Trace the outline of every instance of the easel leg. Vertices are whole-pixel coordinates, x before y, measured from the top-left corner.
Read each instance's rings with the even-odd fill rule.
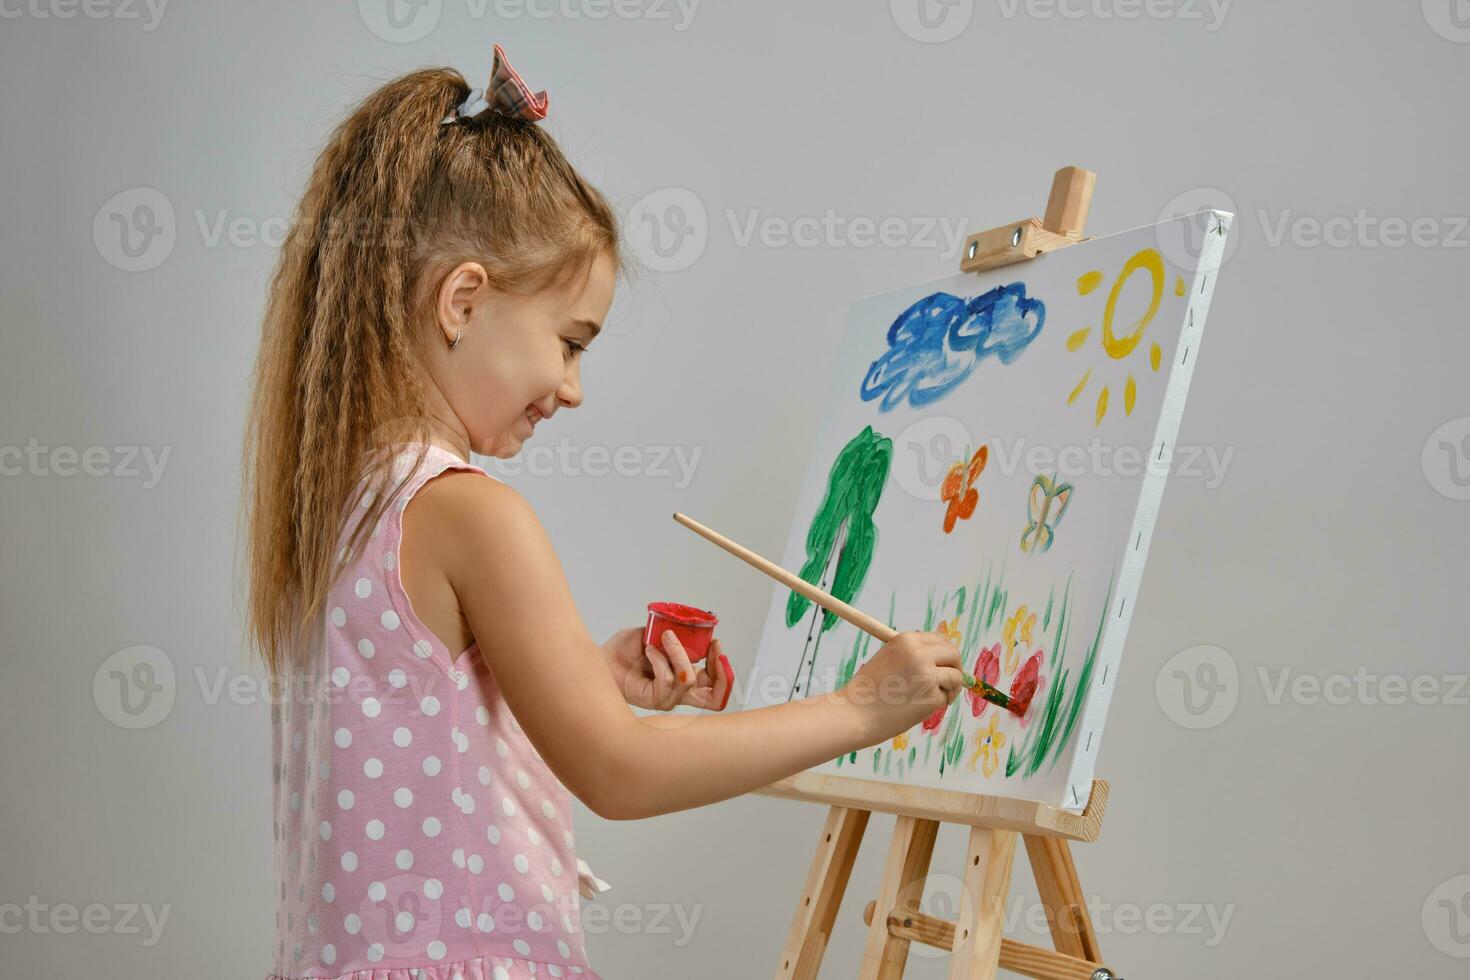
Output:
[[[860,973],[860,980],[900,980],[904,971],[910,940],[893,935],[888,929],[888,916],[891,911],[907,907],[917,908],[922,895],[923,882],[927,875],[938,830],[938,821],[906,816],[898,816],[873,917],[870,925]]]
[[[802,893],[802,898],[789,932],[775,980],[815,980],[831,933],[870,814],[867,810],[833,806],[829,810],[825,826]]]
[[[1101,962],[1098,942],[1082,891],[1068,843],[1065,839],[1026,835],[1025,841],[1028,854],[1055,946],[1058,952],[1094,962]]]
[[[949,980],[993,980],[997,973],[1002,941],[1005,909],[1017,836],[1015,832],[971,827],[962,893],[975,902],[973,918],[968,924],[962,921],[956,925]]]

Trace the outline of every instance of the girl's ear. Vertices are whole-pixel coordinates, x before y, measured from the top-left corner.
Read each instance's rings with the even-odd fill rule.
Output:
[[[437,322],[446,344],[454,342],[456,338],[469,328],[475,305],[485,300],[489,275],[480,263],[467,261],[454,268],[443,280],[437,294],[435,310]]]

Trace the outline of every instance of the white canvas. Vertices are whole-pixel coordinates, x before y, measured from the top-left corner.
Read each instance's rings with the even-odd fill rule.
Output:
[[[818,766],[812,772],[1037,800],[1079,813],[1086,805],[1105,720],[1208,311],[1232,215],[1208,211],[1062,248],[1031,261],[976,275],[963,273],[855,301],[852,307],[781,565],[899,630],[944,630],[961,648],[966,669],[1026,703],[1023,716],[965,694],[909,732]],[[839,688],[881,644],[783,586],[775,588],[750,684],[751,707],[781,703]]]

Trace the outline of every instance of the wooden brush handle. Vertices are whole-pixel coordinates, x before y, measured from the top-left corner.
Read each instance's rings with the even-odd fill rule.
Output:
[[[898,631],[814,586],[794,574],[683,514],[676,512],[672,516],[678,522],[817,604],[884,643],[896,636]]]
[[[676,521],[846,621],[884,643],[896,636],[898,631],[809,583],[800,577],[681,513],[675,512],[672,516]],[[1009,707],[1011,701],[1007,695],[977,677],[962,670],[965,688],[978,691],[985,699],[1002,707]]]

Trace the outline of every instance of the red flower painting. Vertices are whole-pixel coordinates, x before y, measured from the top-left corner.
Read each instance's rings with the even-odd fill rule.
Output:
[[[1042,651],[1037,650],[1025,663],[1017,674],[1010,688],[1011,710],[1025,721],[1030,704],[1044,683],[1040,675],[1043,658]]]
[[[1000,659],[1001,643],[997,643],[988,648],[983,648],[979,652],[974,672],[976,677],[993,687],[997,684],[1000,671]],[[964,693],[968,699],[973,717],[980,717],[991,704],[974,691],[967,689]]]

